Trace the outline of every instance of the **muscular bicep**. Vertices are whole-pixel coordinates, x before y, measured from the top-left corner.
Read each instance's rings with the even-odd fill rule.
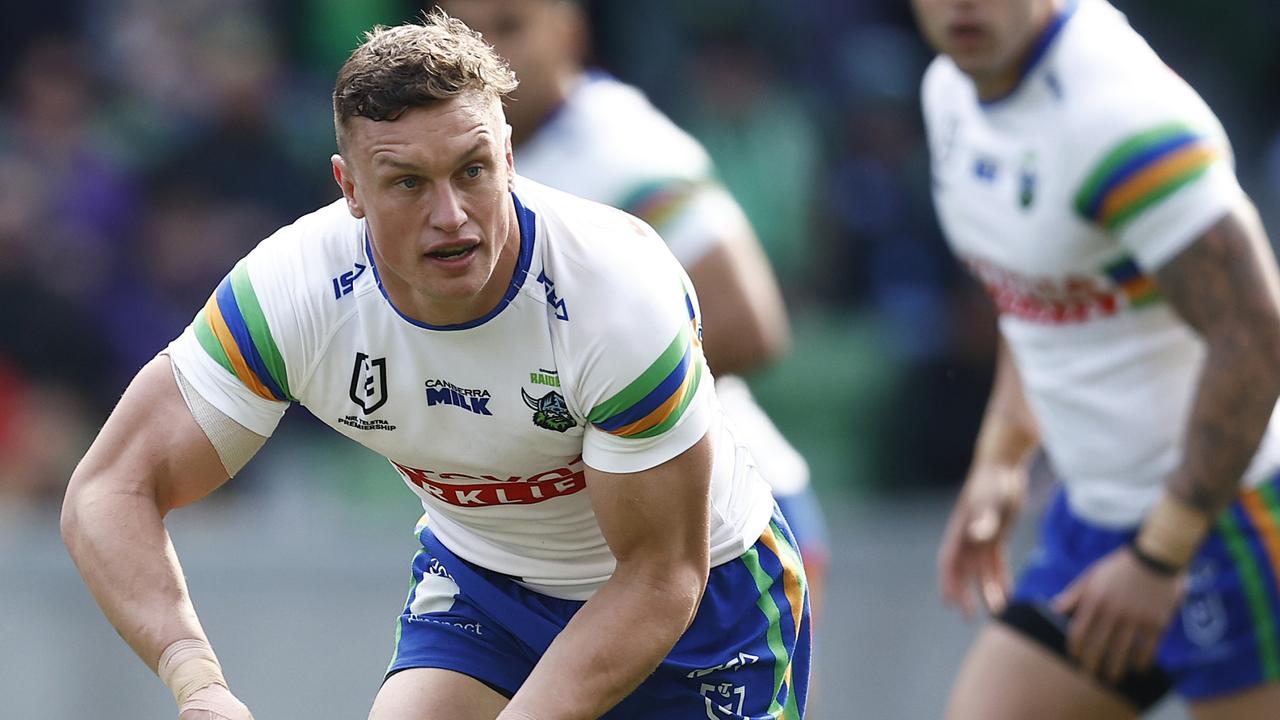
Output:
[[[1258,362],[1273,362],[1280,345],[1280,314],[1277,310],[1280,286],[1275,259],[1256,214],[1250,207],[1231,211],[1156,271],[1160,292],[1179,315],[1213,346],[1219,344],[1259,348]]]
[[[674,564],[693,564],[704,572],[709,561],[709,524],[712,451],[709,433],[681,454],[651,469],[633,473],[610,473],[587,468],[587,485],[599,526],[620,567],[629,564],[663,569]]]
[[[133,380],[73,475],[69,493],[91,490],[136,494],[152,497],[161,512],[188,504],[208,494],[227,480],[228,474],[208,437],[195,420],[180,392],[168,357],[162,355],[147,363]]]
[[[699,296],[704,320],[703,341],[708,361],[715,375],[746,373],[773,359],[786,350],[790,333],[784,303],[775,275],[751,229],[743,222],[740,227],[724,228],[725,237],[690,265],[687,271]]]

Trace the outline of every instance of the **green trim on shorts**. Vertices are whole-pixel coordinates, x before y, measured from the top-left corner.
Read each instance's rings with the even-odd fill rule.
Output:
[[[785,710],[778,700],[790,661],[789,655],[783,642],[780,622],[782,613],[770,593],[774,580],[761,566],[758,549],[754,546],[741,556],[760,593],[756,604],[770,622],[766,637],[768,646],[775,657],[774,682],[774,691],[768,711],[771,717],[782,717]]]
[[[1258,646],[1259,660],[1266,680],[1270,681],[1280,677],[1280,652],[1277,648],[1275,620],[1271,616],[1267,591],[1261,569],[1257,565],[1249,542],[1229,508],[1220,515],[1218,527],[1243,586],[1253,625],[1253,635]]]

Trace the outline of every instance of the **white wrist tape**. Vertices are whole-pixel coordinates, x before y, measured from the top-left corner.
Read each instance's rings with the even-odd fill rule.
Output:
[[[195,639],[183,639],[173,643],[164,650],[158,662],[157,674],[174,695],[180,709],[196,691],[214,684],[226,687],[226,683],[219,663],[207,641]]]

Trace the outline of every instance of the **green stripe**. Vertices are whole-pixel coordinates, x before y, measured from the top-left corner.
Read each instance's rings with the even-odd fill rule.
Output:
[[[778,717],[784,711],[778,699],[785,677],[786,670],[789,665],[789,655],[783,643],[780,621],[781,613],[770,592],[775,580],[761,567],[758,550],[753,545],[741,558],[749,571],[760,593],[757,605],[769,622],[769,626],[766,637],[768,646],[775,657],[775,688],[768,712],[773,717]]]
[[[387,667],[388,673],[398,660],[404,621],[404,617],[397,617],[393,649],[393,656]],[[408,594],[405,605],[406,608],[410,607],[419,580],[411,569]],[[419,550],[415,555],[411,564],[411,568],[416,566],[416,561],[426,550]]]
[[[784,560],[792,564],[798,569],[800,586],[804,594],[808,593],[807,578],[804,572],[804,564],[799,549],[790,544],[785,533],[771,520],[770,527]]]
[[[1097,193],[1116,169],[1149,147],[1176,135],[1196,131],[1185,123],[1171,122],[1134,135],[1113,148],[1102,160],[1088,176],[1075,198],[1075,208],[1083,216]]]
[[[205,311],[203,307],[198,313],[193,323],[193,327],[197,338],[200,344],[210,356],[229,372],[235,376],[235,371],[224,349],[211,328]]]
[[[1213,162],[1213,158],[1206,158],[1205,163],[1199,167],[1190,168],[1182,174],[1172,178],[1163,185],[1144,196],[1138,200],[1133,202],[1106,222],[1106,227],[1110,230],[1115,230],[1146,209],[1201,176]]]
[[[1277,648],[1275,621],[1270,612],[1265,584],[1248,542],[1229,509],[1222,513],[1219,524],[1224,540],[1245,590],[1246,599],[1252,618],[1254,635],[1265,677],[1270,680],[1280,677],[1280,653]]]
[[[641,183],[634,186],[621,196],[618,202],[610,204],[649,222],[650,218],[638,213],[638,206],[657,193],[668,193],[676,198],[675,202],[682,203],[687,202],[701,186],[708,183],[704,180],[700,181],[683,178],[665,178]]]
[[[607,400],[597,405],[588,416],[589,423],[598,424],[630,408],[649,394],[674,370],[684,356],[688,343],[689,324],[681,323],[677,335],[663,353],[637,378],[622,390]]]
[[[703,370],[702,354],[695,351],[692,370],[693,374],[688,392],[684,396],[676,409],[662,422],[647,430],[626,436],[630,438],[647,438],[656,436],[665,432],[675,425],[683,415],[697,393]]]
[[[273,338],[268,324],[249,279],[245,262],[241,261],[233,269],[230,275],[233,293],[238,307],[249,331],[254,344],[275,382],[283,391],[287,400],[294,400],[288,384],[287,371],[283,358]]]
[[[1258,486],[1256,489],[1270,513],[1280,522],[1280,494],[1277,494],[1275,485],[1270,481]],[[1280,578],[1277,578],[1277,583],[1280,583]]]

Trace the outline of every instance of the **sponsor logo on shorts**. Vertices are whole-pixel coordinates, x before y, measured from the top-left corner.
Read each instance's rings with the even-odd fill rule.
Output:
[[[410,615],[407,618],[410,623],[425,623],[452,627],[460,629],[478,636],[483,636],[483,629],[481,624],[476,622],[466,623],[447,620],[426,615]]]
[[[725,662],[710,668],[699,669],[689,672],[686,677],[692,679],[700,678],[715,672],[730,670],[736,670],[759,661],[759,657],[743,652],[739,652],[736,657],[732,658]]]
[[[478,415],[487,416],[492,416],[492,412],[486,407],[491,397],[489,390],[463,388],[444,380],[436,379],[425,380],[426,401],[428,406],[446,405],[458,407]]]
[[[580,455],[566,466],[539,472],[526,477],[517,475],[504,477],[485,474],[477,475],[458,472],[442,472],[432,469],[419,469],[392,462],[406,480],[442,502],[461,507],[475,507],[501,505],[521,505],[534,504],[579,492],[585,488],[585,466]]]
[[[1215,588],[1216,572],[1211,562],[1194,566],[1189,575],[1187,593],[1181,609],[1184,630],[1187,637],[1192,643],[1201,648],[1207,648],[1218,644],[1225,636],[1228,623],[1227,612],[1221,595]]]
[[[704,697],[706,716],[709,720],[724,720],[743,717],[743,710],[745,702],[745,687],[725,682],[717,684],[708,684],[704,683],[700,685],[700,692]]]

